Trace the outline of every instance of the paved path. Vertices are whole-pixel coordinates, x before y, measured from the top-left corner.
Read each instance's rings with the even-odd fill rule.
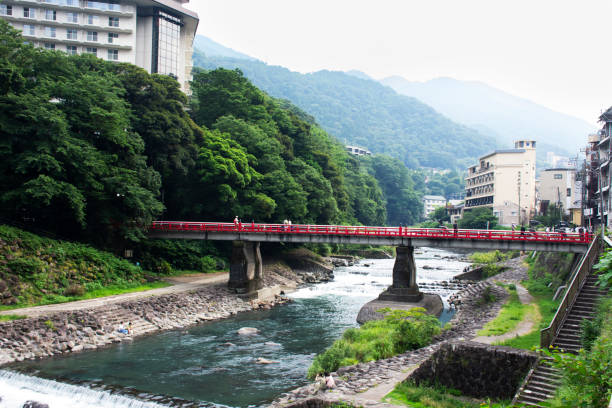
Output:
[[[127,293],[99,298],[63,303],[0,311],[0,315],[7,315],[12,314],[25,315],[29,317],[35,317],[54,314],[60,312],[72,311],[95,308],[109,305],[126,301],[131,301],[149,297],[193,291],[200,288],[222,283],[228,281],[229,272],[219,272],[207,274],[196,274],[165,278],[164,280],[174,285],[145,291]]]

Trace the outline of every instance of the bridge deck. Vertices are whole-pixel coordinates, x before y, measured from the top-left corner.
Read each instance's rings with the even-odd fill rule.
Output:
[[[490,230],[431,228],[382,227],[362,226],[261,224],[253,223],[236,224],[230,223],[169,221],[156,221],[150,227],[150,237],[157,238],[257,241],[264,242],[318,242],[356,244],[425,246],[448,248],[557,251],[562,252],[585,252],[587,246],[593,238],[592,234]]]

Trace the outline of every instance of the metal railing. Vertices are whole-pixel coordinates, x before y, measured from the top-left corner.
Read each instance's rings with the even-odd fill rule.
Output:
[[[398,237],[434,239],[509,241],[543,242],[558,243],[589,244],[593,238],[593,234],[583,233],[541,232],[519,231],[462,229],[389,227],[328,225],[272,224],[248,223],[230,223],[171,221],[156,221],[149,227],[149,231],[176,232],[213,232],[270,234],[299,234],[322,235],[360,236],[383,237]]]
[[[540,335],[540,347],[547,348],[552,344],[563,324],[583,285],[591,271],[592,267],[597,260],[601,249],[601,243],[599,237],[595,236],[587,251],[583,256],[581,261],[576,270],[573,274],[573,278],[567,289],[564,297],[559,306],[557,311],[550,324],[547,328],[541,330]]]

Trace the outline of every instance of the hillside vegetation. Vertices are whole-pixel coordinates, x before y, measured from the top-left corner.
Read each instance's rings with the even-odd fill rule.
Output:
[[[232,69],[238,68],[257,86],[274,97],[286,99],[315,117],[324,129],[349,144],[356,144],[369,149],[373,152],[388,154],[399,159],[412,169],[421,166],[441,168],[465,168],[479,156],[495,148],[497,142],[491,137],[451,121],[428,106],[411,97],[400,95],[391,89],[376,82],[341,72],[321,71],[305,75],[277,66],[269,66],[263,62],[236,58],[208,56],[196,49],[194,56],[194,65],[207,69],[225,68]]]
[[[0,304],[6,306],[20,306],[39,303],[55,303],[85,296],[104,289],[112,289],[116,292],[121,289],[136,289],[146,283],[142,269],[107,252],[97,250],[87,245],[44,238],[12,227],[0,225]],[[143,288],[152,288],[151,284]]]

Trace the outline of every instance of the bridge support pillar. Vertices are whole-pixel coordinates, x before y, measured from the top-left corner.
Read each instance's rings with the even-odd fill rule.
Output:
[[[230,273],[228,285],[229,289],[234,289],[236,293],[243,294],[252,294],[263,287],[263,272],[262,261],[259,242],[233,241],[232,256],[230,262]]]
[[[414,259],[414,247],[410,246],[398,246],[396,249],[396,258],[393,270],[393,283],[388,289],[379,295],[379,300],[401,302],[418,302],[423,299],[423,295],[420,291],[416,281],[416,267]]]

